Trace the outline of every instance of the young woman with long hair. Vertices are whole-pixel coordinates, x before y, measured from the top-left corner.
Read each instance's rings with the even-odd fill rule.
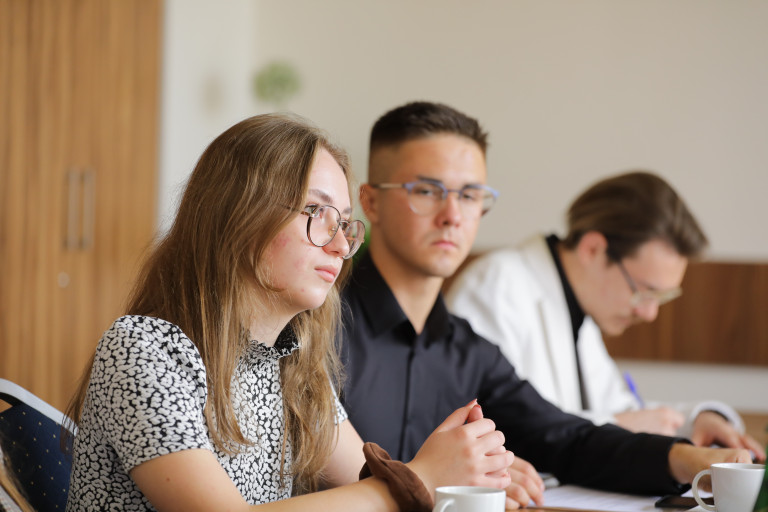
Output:
[[[364,225],[351,219],[349,158],[317,129],[299,117],[285,114],[269,114],[246,119],[221,134],[203,153],[188,182],[173,226],[154,248],[142,268],[126,311],[105,333],[67,413],[78,425],[67,510],[158,510],[162,511],[243,510],[258,504],[260,510],[398,510],[392,482],[376,477],[357,480],[364,459],[361,441],[336,398],[340,374],[334,341],[340,315],[339,288],[364,234]],[[475,484],[504,488],[511,482],[506,469],[512,458],[491,421],[482,419],[470,403],[447,418],[403,470],[420,479],[429,494],[439,485]]]

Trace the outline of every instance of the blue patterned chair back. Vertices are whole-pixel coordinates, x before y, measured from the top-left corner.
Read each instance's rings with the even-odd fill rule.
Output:
[[[4,379],[0,379],[0,398],[12,406],[0,413],[0,442],[11,469],[22,491],[32,507],[39,512],[57,511],[63,512],[66,506],[72,460],[72,436],[63,450],[61,440],[61,426],[65,415],[39,398],[13,383]]]

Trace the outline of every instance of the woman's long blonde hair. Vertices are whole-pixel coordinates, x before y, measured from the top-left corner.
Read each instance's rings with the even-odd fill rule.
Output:
[[[244,335],[253,317],[267,312],[254,310],[253,289],[275,298],[278,291],[269,282],[270,261],[264,261],[265,248],[305,204],[311,167],[318,151],[325,148],[334,158],[350,180],[349,160],[345,152],[330,142],[321,131],[296,115],[268,114],[245,119],[218,136],[203,153],[186,186],[174,224],[150,254],[141,271],[130,298],[126,313],[159,317],[179,326],[198,348],[206,368],[209,394],[204,413],[217,448],[232,453],[238,445],[248,444],[237,423],[231,399],[231,379],[248,341]],[[294,479],[296,493],[316,490],[335,441],[336,415],[333,386],[340,390],[340,368],[334,343],[340,311],[339,286],[348,272],[349,262],[345,262],[342,273],[321,307],[301,313],[290,321],[301,347],[280,361],[285,410],[286,440],[292,443],[292,471],[282,477]],[[80,419],[89,377],[89,368],[67,412],[76,422]],[[281,468],[285,461],[284,445]]]

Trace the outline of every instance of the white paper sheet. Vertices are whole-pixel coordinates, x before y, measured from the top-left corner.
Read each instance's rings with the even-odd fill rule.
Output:
[[[649,512],[653,511],[658,512],[662,510],[655,507],[655,503],[661,496],[641,496],[601,491],[570,485],[566,485],[547,489],[544,494],[544,508],[563,508],[582,509],[615,512]],[[707,512],[699,506],[687,512]],[[711,493],[700,491],[700,497],[711,497]],[[688,491],[682,496],[692,496],[692,492]],[[677,509],[668,509],[672,511]]]
[[[544,490],[544,508],[566,508],[609,511],[614,512],[625,512],[660,511],[653,506],[658,497],[639,496],[601,491],[570,485],[566,485]]]

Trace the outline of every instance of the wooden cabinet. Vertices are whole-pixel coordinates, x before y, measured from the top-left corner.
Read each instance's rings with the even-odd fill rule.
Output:
[[[660,308],[656,321],[632,326],[618,336],[603,336],[609,354],[614,358],[653,361],[768,366],[768,267],[766,263],[701,262],[696,261],[689,263],[682,285],[683,296]],[[455,274],[444,282],[442,291],[447,292],[458,274],[468,263],[485,253],[472,253]]]
[[[607,349],[613,358],[682,362],[738,364],[768,367],[768,265],[761,263],[693,262],[689,264],[682,284],[683,296],[660,308],[658,318],[653,322],[633,326],[617,337],[604,337]]]
[[[156,223],[156,190],[161,7],[159,0],[0,0],[0,277],[0,375],[27,388],[59,408],[64,408],[102,332],[120,315],[141,255],[151,241]]]

